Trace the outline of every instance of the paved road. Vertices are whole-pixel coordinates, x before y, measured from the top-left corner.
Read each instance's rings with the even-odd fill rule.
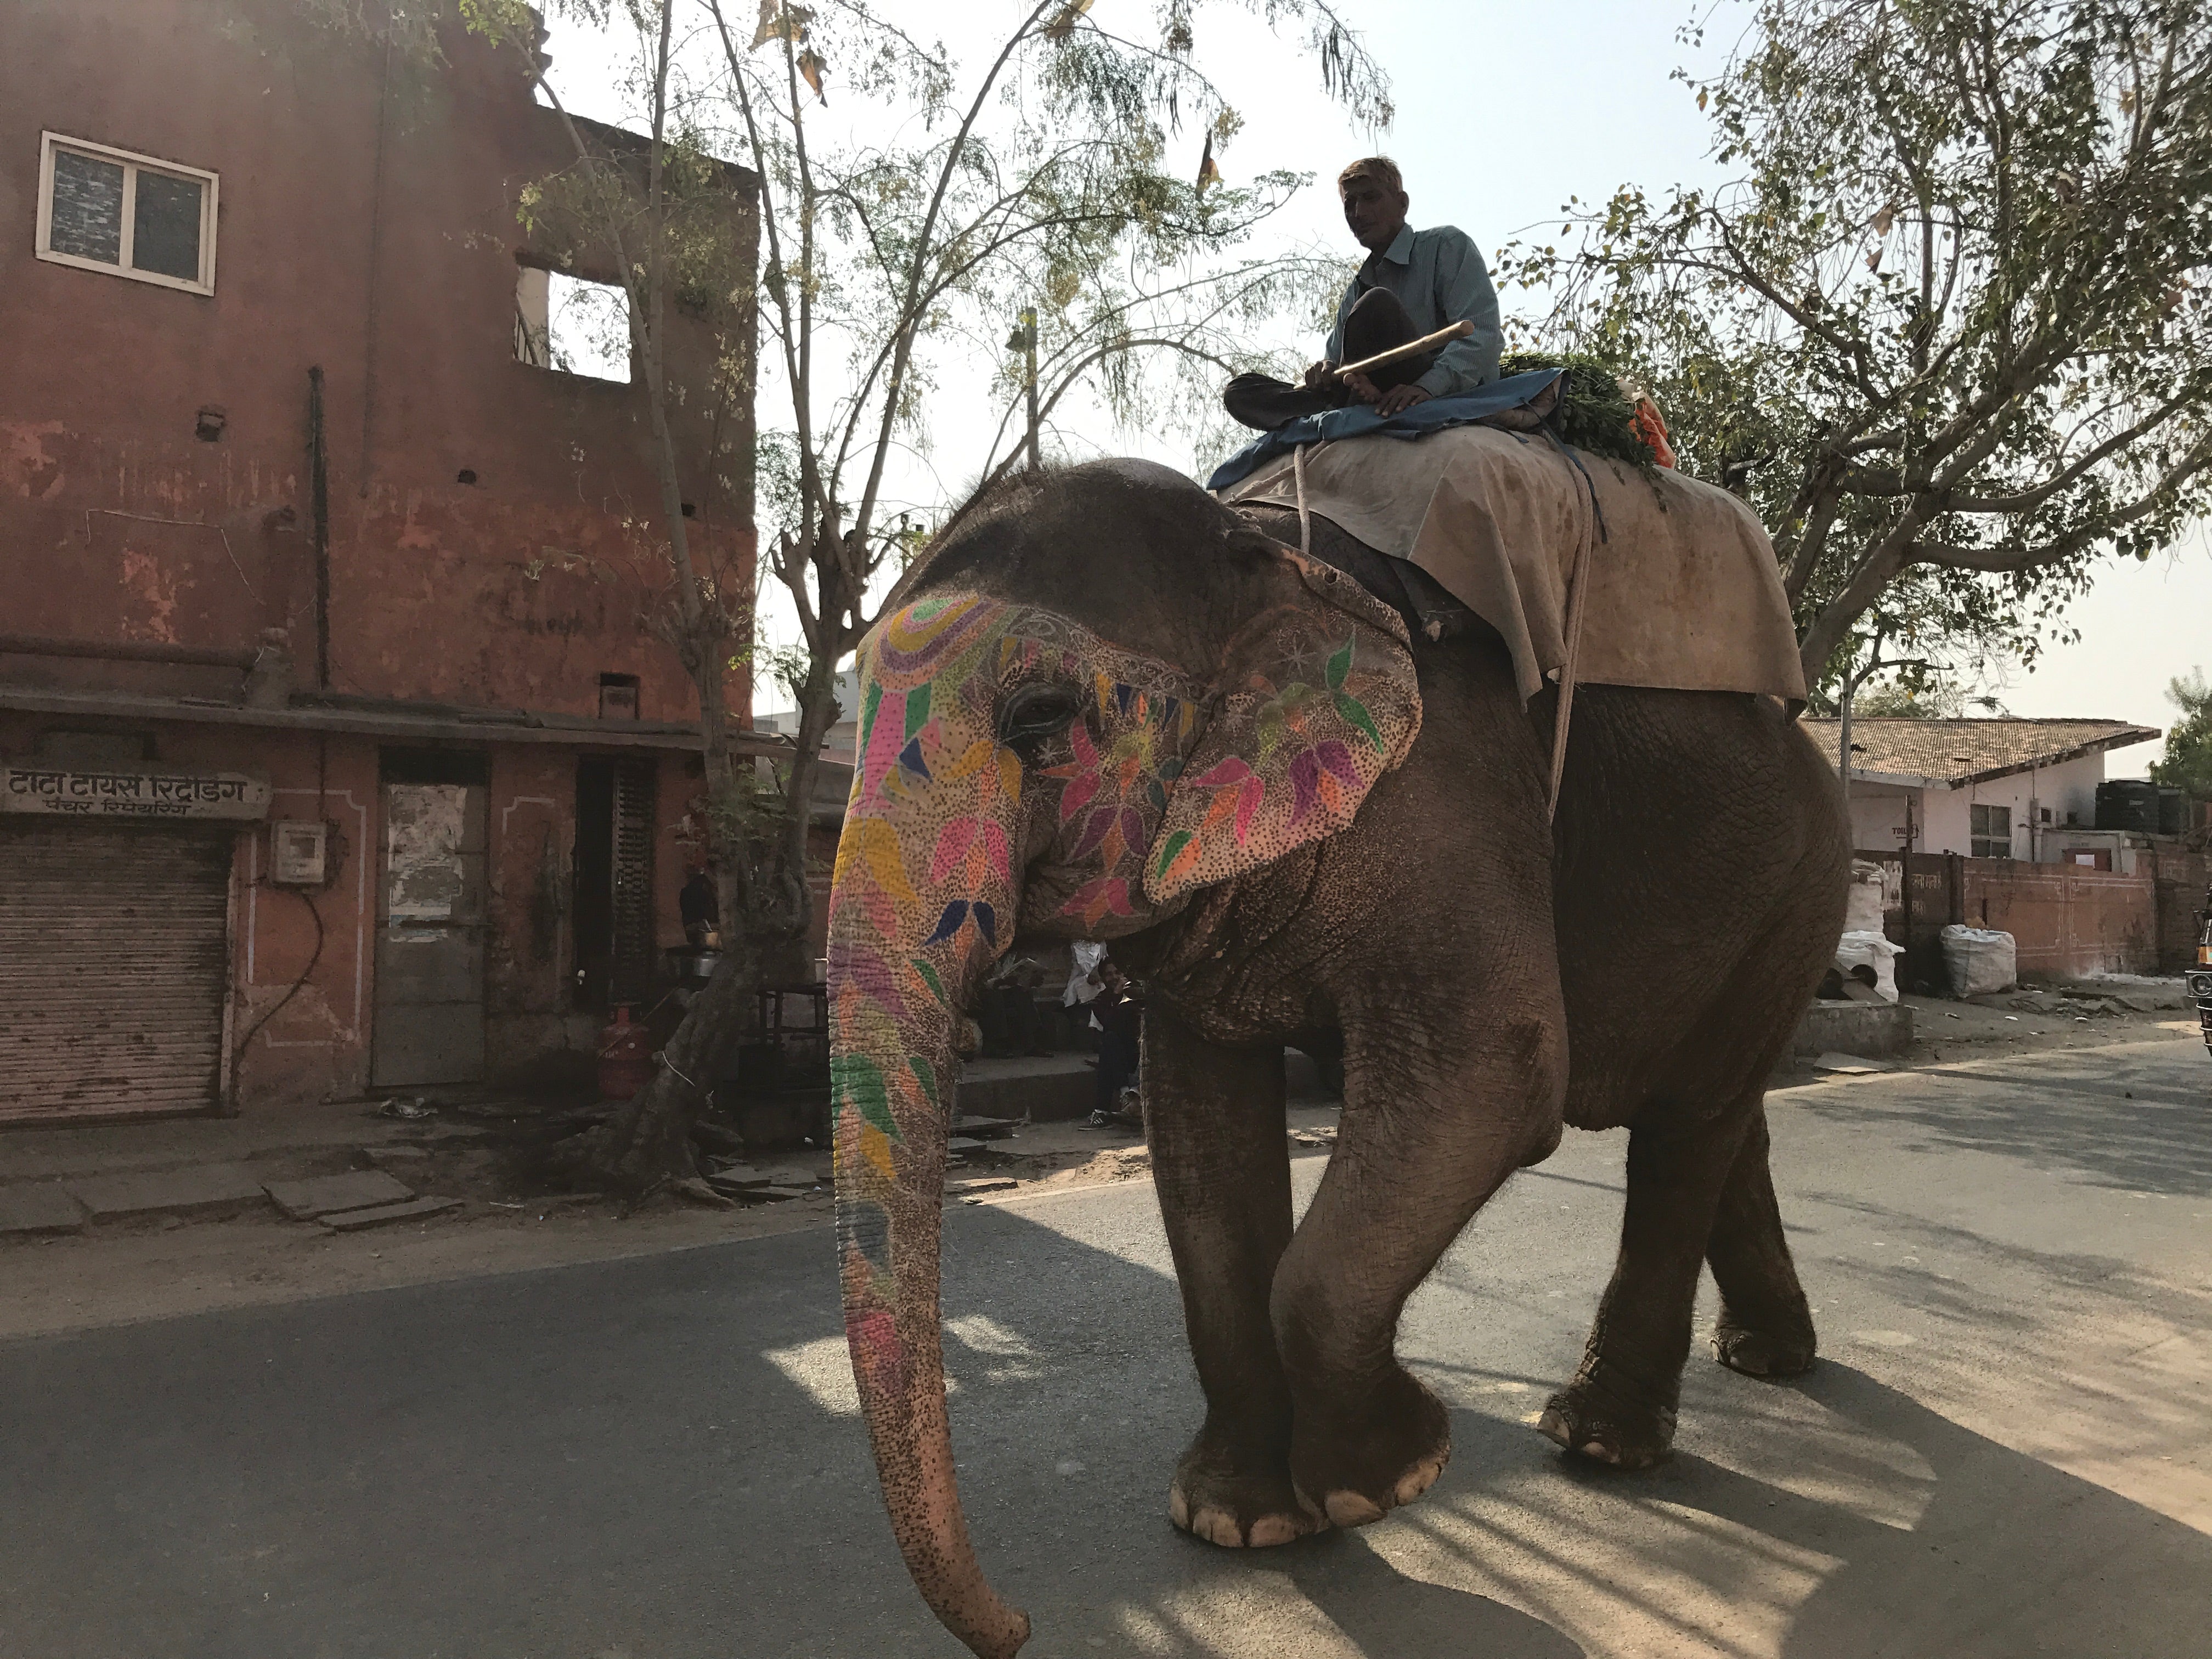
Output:
[[[1587,1656],[2212,1656],[2212,1061],[2180,1041],[1816,1085],[1773,1097],[1778,1172],[1826,1357],[1802,1386],[1765,1387],[1692,1358],[1677,1458],[1650,1475],[1620,1477],[1565,1462],[1524,1422],[1573,1361],[1612,1255],[1622,1140],[1578,1136],[1489,1207],[1408,1310],[1403,1349],[1455,1408],[1455,1462],[1430,1498],[1369,1530],[1247,1556],[1176,1536],[1161,1518],[1167,1470],[1198,1409],[1149,1185],[1137,1183],[949,1214],[947,1282],[962,1474],[986,1565],[1036,1620],[1038,1659],[1120,1654],[1389,1659],[1563,1659]],[[9,1659],[866,1659],[956,1653],[914,1597],[887,1538],[843,1368],[825,1235],[815,1231],[648,1258],[225,1313],[0,1346],[0,1654]]]

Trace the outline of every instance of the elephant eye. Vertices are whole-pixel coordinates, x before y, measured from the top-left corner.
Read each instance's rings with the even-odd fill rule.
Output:
[[[1027,756],[1037,745],[1065,731],[1082,711],[1082,699],[1067,687],[1042,683],[1033,683],[1017,689],[1000,708],[997,727],[997,741]]]

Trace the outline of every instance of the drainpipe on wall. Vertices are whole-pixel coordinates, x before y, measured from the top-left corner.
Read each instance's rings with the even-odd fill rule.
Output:
[[[365,500],[370,493],[379,322],[378,268],[381,239],[381,212],[392,73],[392,41],[388,32],[384,43],[380,76],[369,210],[368,240],[364,266],[366,283],[363,347],[362,409],[358,495]]]
[[[309,391],[307,444],[311,480],[311,508],[315,585],[314,612],[316,685],[322,690],[330,687],[330,576],[328,485],[325,429],[323,370],[318,366],[308,368]]]

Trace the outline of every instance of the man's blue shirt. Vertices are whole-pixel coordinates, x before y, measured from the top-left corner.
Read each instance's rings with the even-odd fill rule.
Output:
[[[1387,288],[1405,307],[1419,334],[1428,334],[1462,319],[1474,323],[1474,332],[1449,344],[1417,384],[1432,397],[1451,397],[1497,380],[1503,343],[1498,302],[1484,260],[1470,238],[1455,227],[1441,226],[1419,231],[1403,226],[1387,250],[1369,255],[1343,295],[1324,355],[1330,363],[1342,363],[1344,320],[1355,302],[1371,288]]]

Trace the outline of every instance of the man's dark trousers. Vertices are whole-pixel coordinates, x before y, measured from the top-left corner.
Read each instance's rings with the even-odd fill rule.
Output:
[[[1225,390],[1223,401],[1230,415],[1243,424],[1264,431],[1273,430],[1297,419],[1346,404],[1350,394],[1341,385],[1317,392],[1263,374],[1248,374],[1234,377]],[[1376,287],[1362,295],[1346,315],[1343,331],[1345,362],[1355,362],[1419,337],[1411,316],[1395,294]],[[1431,351],[1378,369],[1369,376],[1379,392],[1415,381],[1434,364],[1437,353]]]

